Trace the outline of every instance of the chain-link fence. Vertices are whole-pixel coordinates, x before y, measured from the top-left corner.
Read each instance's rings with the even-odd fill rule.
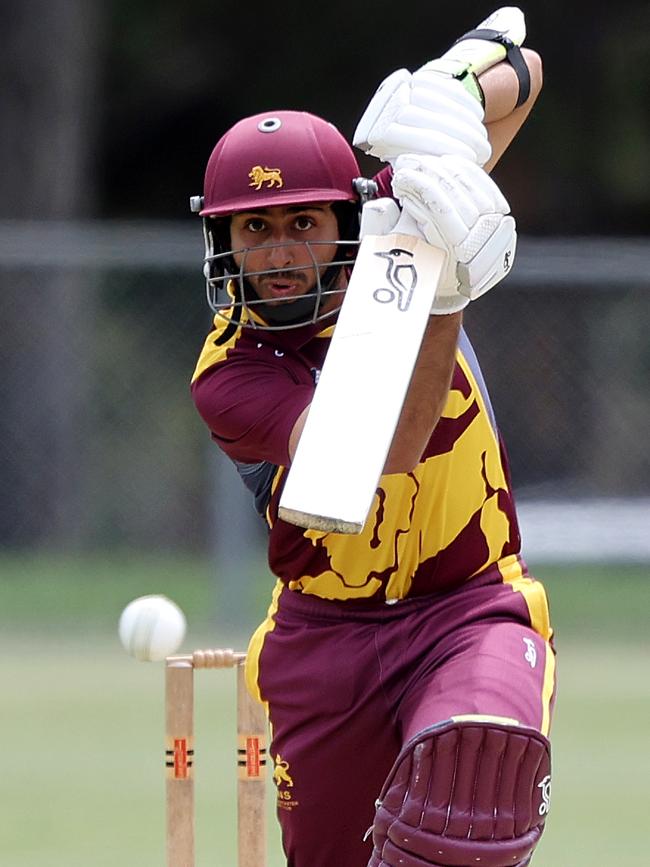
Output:
[[[81,550],[121,546],[205,551],[212,543],[215,512],[234,526],[249,521],[253,506],[228,483],[219,494],[219,482],[229,471],[219,460],[189,398],[189,378],[211,318],[203,297],[201,270],[202,244],[198,225],[7,223],[0,224],[0,313],[2,324],[0,399],[0,544],[13,547],[63,547]],[[514,272],[500,288],[468,310],[466,325],[480,358],[508,447],[523,521],[534,518],[538,542],[548,556],[578,553],[587,558],[612,550],[615,556],[650,557],[650,461],[648,443],[650,424],[650,254],[645,241],[608,239],[523,239]]]

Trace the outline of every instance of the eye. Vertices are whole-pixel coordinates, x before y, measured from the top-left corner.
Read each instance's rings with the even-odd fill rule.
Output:
[[[266,225],[264,221],[260,218],[251,218],[246,221],[244,228],[252,233],[260,233],[266,229]]]
[[[295,222],[295,227],[300,231],[307,231],[315,226],[315,220],[310,216],[306,214],[301,214],[296,217]]]

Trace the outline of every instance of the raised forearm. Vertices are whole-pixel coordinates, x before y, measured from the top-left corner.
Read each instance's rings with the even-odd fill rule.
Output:
[[[416,466],[441,415],[449,392],[455,363],[456,349],[462,318],[462,313],[443,316],[431,316],[427,325],[421,348],[389,454],[384,469],[384,473],[408,472]]]
[[[542,88],[543,82],[543,71],[541,58],[536,52],[529,49],[522,49],[522,54],[530,74],[530,94],[522,106],[516,107],[519,93],[519,82],[515,70],[509,63],[504,61],[482,73],[479,79],[485,99],[485,123],[493,153],[484,168],[489,172],[505,151],[528,116]]]

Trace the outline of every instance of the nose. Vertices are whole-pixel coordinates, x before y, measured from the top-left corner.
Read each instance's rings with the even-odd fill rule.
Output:
[[[267,260],[271,268],[280,269],[287,267],[295,263],[295,246],[291,239],[286,232],[280,230],[273,233],[267,252]]]

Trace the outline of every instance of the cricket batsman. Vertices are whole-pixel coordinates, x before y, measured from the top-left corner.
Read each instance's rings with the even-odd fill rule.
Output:
[[[232,459],[268,527],[268,561],[276,582],[267,616],[251,638],[247,660],[248,687],[268,708],[279,821],[288,867],[524,867],[530,863],[548,816],[551,772],[549,735],[555,692],[555,660],[546,594],[524,562],[506,455],[479,363],[462,325],[463,310],[497,285],[512,267],[517,233],[506,199],[488,174],[524,121],[541,88],[541,63],[535,52],[520,48],[526,29],[519,9],[499,10],[440,57],[414,73],[398,69],[383,82],[358,123],[354,143],[386,164],[373,179],[362,179],[353,150],[333,125],[309,113],[274,110],[241,120],[221,137],[208,161],[203,195],[192,200],[204,221],[206,292],[215,317],[192,378],[192,397],[216,444]],[[278,503],[304,424],[354,264],[360,233],[389,234],[403,210],[412,218],[420,235],[447,255],[416,365],[368,522],[358,536],[307,530],[278,519]]]

